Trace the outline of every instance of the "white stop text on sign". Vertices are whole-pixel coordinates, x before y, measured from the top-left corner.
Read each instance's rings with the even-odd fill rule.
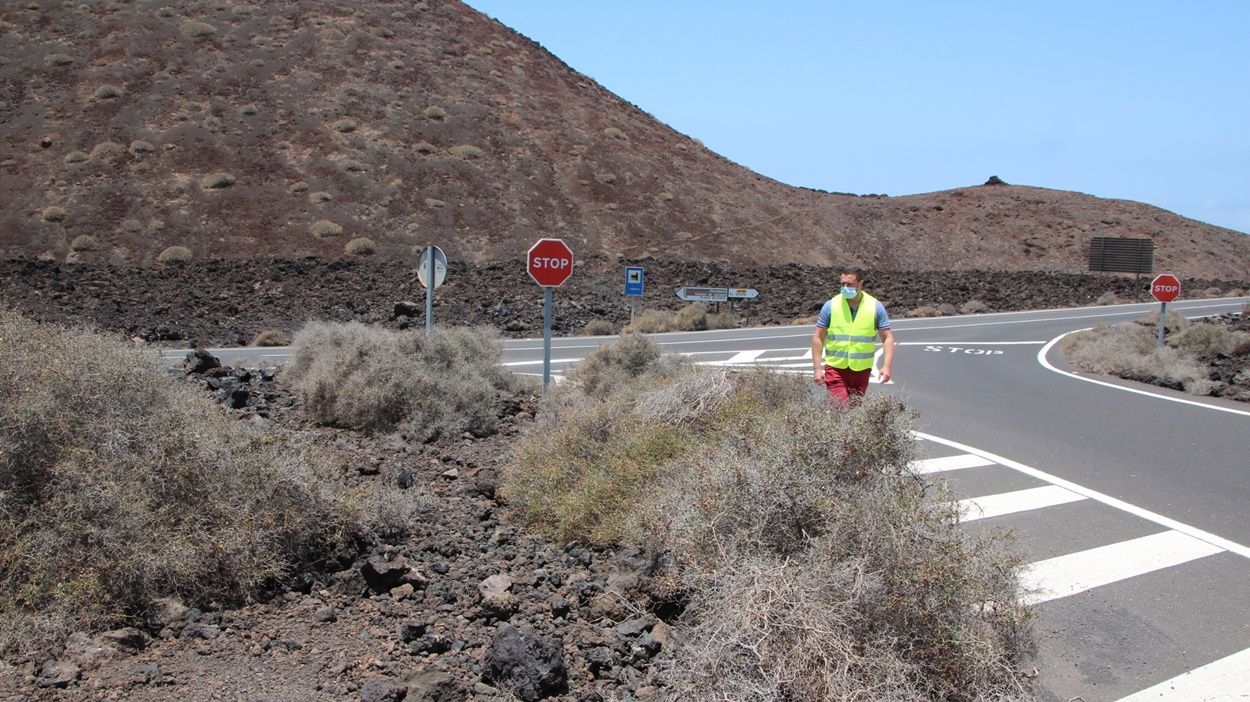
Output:
[[[543,257],[535,257],[531,259],[532,267],[538,269],[561,269],[570,267],[572,264],[572,260],[567,258]]]
[[[1179,292],[1180,287],[1176,285],[1160,284],[1156,284],[1153,289],[1164,292]]]

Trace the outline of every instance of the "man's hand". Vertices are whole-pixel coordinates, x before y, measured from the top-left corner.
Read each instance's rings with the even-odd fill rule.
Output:
[[[822,368],[821,370],[814,370],[814,379],[815,383],[822,385],[826,385],[825,374]]]
[[[879,372],[880,383],[886,383],[890,381],[892,376],[891,369],[887,368],[882,368]]]

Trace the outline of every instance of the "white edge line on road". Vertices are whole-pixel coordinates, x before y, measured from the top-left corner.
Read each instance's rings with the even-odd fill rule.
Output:
[[[1037,360],[1045,368],[1055,373],[1079,380],[1123,391],[1179,403],[1245,416],[1250,416],[1250,411],[1229,408],[1188,399],[1172,397],[1144,390],[1086,377],[1060,369],[1052,365],[1046,358],[1047,352],[1065,337],[1071,334],[1089,330],[1087,328],[1064,333],[1048,342],[1038,353]]]
[[[1010,459],[951,440],[917,431],[912,432],[920,438],[983,457],[996,463],[1043,481],[1069,490],[1111,507],[1174,530],[1235,554],[1250,559],[1250,547],[1240,544],[1165,516],[1080,485]]]
[[[1192,670],[1120,699],[1116,702],[1154,702],[1160,700],[1204,700],[1209,702],[1230,701],[1237,699],[1250,699],[1250,693],[1244,692],[1246,683],[1250,678],[1250,649],[1246,649]]]

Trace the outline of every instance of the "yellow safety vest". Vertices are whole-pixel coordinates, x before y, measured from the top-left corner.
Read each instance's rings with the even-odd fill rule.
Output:
[[[829,367],[859,371],[872,368],[877,334],[875,317],[877,300],[866,293],[862,294],[856,315],[852,318],[849,304],[840,293],[832,298],[830,319],[826,334],[823,358],[824,364]]]

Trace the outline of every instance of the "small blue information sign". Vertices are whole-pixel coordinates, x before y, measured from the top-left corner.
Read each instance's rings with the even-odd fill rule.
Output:
[[[644,290],[645,271],[643,267],[625,267],[625,296],[643,296]]]

